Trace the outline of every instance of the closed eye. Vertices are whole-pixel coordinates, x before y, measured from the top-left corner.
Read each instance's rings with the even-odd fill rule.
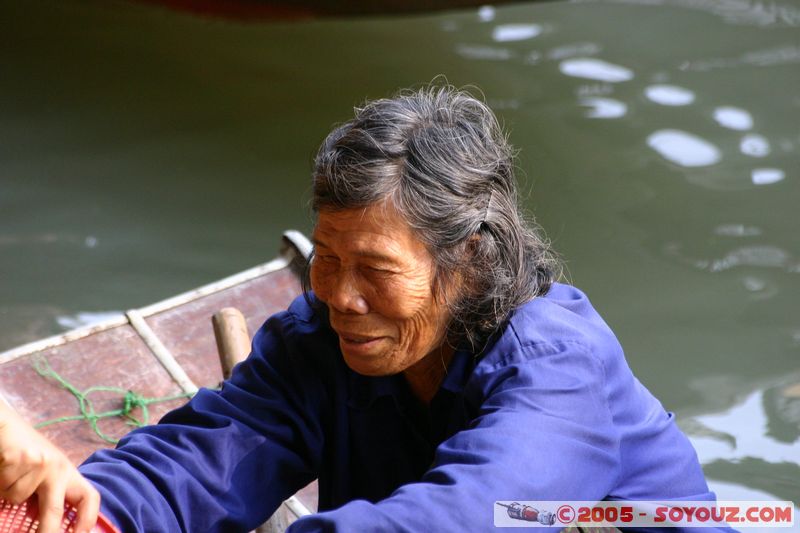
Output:
[[[314,254],[313,261],[321,264],[328,265],[332,265],[338,263],[338,257],[332,255],[322,254]]]
[[[365,266],[364,269],[367,273],[374,276],[385,277],[389,277],[398,273],[393,270],[376,266]]]

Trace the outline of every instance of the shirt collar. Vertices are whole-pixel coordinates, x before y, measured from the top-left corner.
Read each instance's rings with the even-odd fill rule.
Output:
[[[397,397],[404,393],[407,386],[403,381],[402,374],[387,376],[363,376],[346,367],[348,378],[348,396],[350,405],[357,408],[367,408],[380,397],[389,396]],[[464,388],[475,366],[475,356],[467,350],[456,350],[448,366],[446,374],[440,388],[453,393],[460,393]]]
[[[345,365],[348,378],[348,404],[353,407],[358,408],[367,408],[379,398],[386,396],[398,396],[402,391],[403,384],[397,380],[403,379],[402,375],[378,376],[368,376],[360,375]]]
[[[462,392],[468,379],[475,367],[475,355],[466,350],[459,348],[454,354],[448,366],[446,374],[440,388],[455,393]]]

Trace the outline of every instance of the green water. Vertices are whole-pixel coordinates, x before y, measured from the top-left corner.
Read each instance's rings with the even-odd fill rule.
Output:
[[[306,207],[312,153],[333,123],[346,119],[358,102],[445,75],[455,85],[476,84],[502,117],[517,148],[527,202],[566,261],[571,280],[586,291],[620,337],[634,372],[677,416],[693,440],[714,489],[723,498],[782,498],[800,502],[800,401],[784,391],[800,381],[800,247],[797,236],[800,177],[800,7],[790,2],[741,2],[733,0],[676,0],[521,4],[497,9],[458,11],[431,16],[290,23],[236,22],[197,17],[130,2],[68,1],[0,2],[0,350],[61,330],[101,314],[144,305],[273,258],[283,228],[311,229]]]

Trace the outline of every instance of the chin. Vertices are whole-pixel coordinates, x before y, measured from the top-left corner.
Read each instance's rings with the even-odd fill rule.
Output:
[[[345,362],[349,368],[360,375],[376,377],[390,375],[394,373],[385,368],[375,364],[371,364],[360,357],[352,357],[343,352],[343,357]]]

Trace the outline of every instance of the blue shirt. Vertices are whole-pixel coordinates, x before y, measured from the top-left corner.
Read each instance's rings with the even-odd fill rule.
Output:
[[[189,403],[165,416],[159,424],[133,431],[113,450],[98,451],[80,469],[101,491],[103,512],[124,531],[249,531],[268,517],[282,501],[315,478],[319,479],[319,513],[294,522],[289,531],[492,531],[495,501],[502,500],[712,499],[691,444],[657,400],[633,377],[617,340],[580,290],[558,283],[547,294],[520,307],[480,356],[462,350],[455,353],[442,385],[428,407],[414,398],[402,375],[367,378],[347,368],[323,311],[311,307],[301,295],[287,310],[270,318],[253,338],[253,352],[219,391],[201,390]]]

